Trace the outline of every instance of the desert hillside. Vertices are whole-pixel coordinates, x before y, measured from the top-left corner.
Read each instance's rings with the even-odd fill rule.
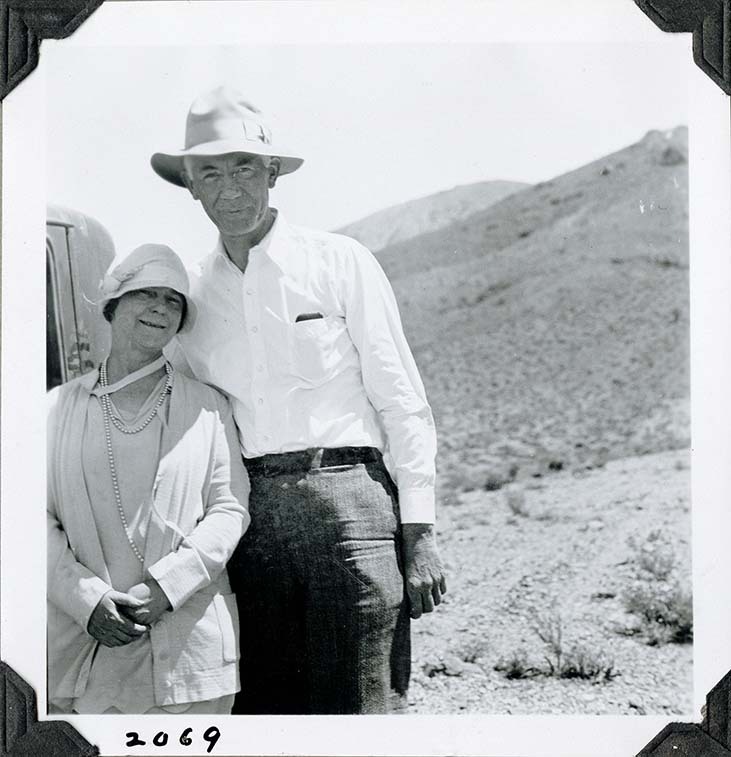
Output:
[[[524,188],[437,229],[386,246],[377,254],[394,285],[405,325],[433,407],[439,434],[439,541],[450,587],[443,606],[414,624],[411,713],[687,714],[692,706],[692,598],[690,586],[689,405],[688,198],[687,131],[682,127],[666,132],[653,131],[629,147],[539,185]]]
[[[434,408],[440,439],[439,468],[443,494],[571,467],[688,445],[689,350],[687,205],[688,201],[687,130],[681,127],[667,132],[651,131],[636,144],[550,181],[523,189],[480,211],[435,231],[386,247],[378,255],[395,288],[407,332]]]

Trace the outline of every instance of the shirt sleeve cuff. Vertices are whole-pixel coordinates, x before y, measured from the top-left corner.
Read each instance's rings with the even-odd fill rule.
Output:
[[[431,524],[435,523],[435,519],[436,511],[434,490],[430,488],[424,489],[413,489],[399,490],[399,504],[401,523],[422,523]]]
[[[182,555],[178,552],[170,553],[148,568],[149,575],[156,580],[167,597],[173,610],[177,610],[181,606],[197,591],[209,582],[210,578],[203,564],[193,550],[188,550]]]

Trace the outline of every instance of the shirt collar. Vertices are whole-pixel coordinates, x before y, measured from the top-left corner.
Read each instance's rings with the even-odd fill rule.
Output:
[[[289,227],[280,210],[274,209],[276,212],[276,216],[271,228],[258,244],[254,246],[250,249],[250,253],[260,253],[268,256],[280,269],[284,270],[284,262],[286,255],[286,245],[282,242],[287,235]],[[220,234],[218,240],[214,254],[221,257],[230,265],[234,265],[227,254]]]

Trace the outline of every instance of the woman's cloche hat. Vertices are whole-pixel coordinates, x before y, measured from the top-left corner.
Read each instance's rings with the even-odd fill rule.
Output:
[[[155,172],[165,180],[181,187],[185,185],[181,175],[184,169],[183,158],[188,155],[209,156],[240,152],[259,155],[280,157],[281,162],[280,175],[290,173],[298,169],[304,161],[279,145],[273,143],[271,129],[264,115],[238,92],[227,87],[221,86],[204,93],[194,100],[187,115],[184,150],[154,153],[151,159],[151,165]]]
[[[143,244],[121,259],[114,259],[100,285],[101,297],[99,304],[101,311],[109,301],[119,298],[127,292],[150,287],[169,287],[185,297],[187,305],[185,320],[179,331],[189,331],[195,322],[197,314],[197,307],[189,292],[189,279],[184,265],[176,253],[169,246],[158,244]]]

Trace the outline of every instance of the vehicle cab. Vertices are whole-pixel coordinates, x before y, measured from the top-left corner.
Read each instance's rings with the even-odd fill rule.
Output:
[[[114,256],[114,246],[110,235],[98,221],[79,212],[50,204],[47,209],[46,236],[46,289],[47,335],[46,352],[47,390],[94,369],[108,352],[110,337],[109,329],[98,308],[99,286]]]

